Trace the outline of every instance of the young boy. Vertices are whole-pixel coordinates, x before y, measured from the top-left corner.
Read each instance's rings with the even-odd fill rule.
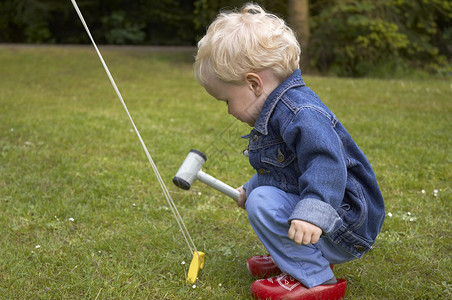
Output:
[[[248,136],[249,144],[247,151],[250,163],[258,172],[240,188],[239,206],[246,209],[251,225],[269,253],[267,256],[250,258],[247,263],[248,270],[255,276],[271,276],[280,271],[280,276],[255,281],[250,289],[256,299],[340,299],[345,295],[346,280],[335,278],[330,265],[346,262],[361,257],[370,250],[381,228],[384,217],[384,203],[375,176],[367,159],[335,116],[303,82],[299,68],[300,47],[292,30],[277,16],[267,13],[259,5],[247,4],[238,12],[221,12],[209,27],[205,36],[200,40],[194,68],[196,78],[209,94],[218,100],[226,102],[230,114],[253,128]]]

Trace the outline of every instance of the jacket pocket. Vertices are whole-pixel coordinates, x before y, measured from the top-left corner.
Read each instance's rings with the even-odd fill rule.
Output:
[[[328,237],[333,243],[338,245],[351,254],[356,257],[360,258],[366,253],[372,250],[374,241],[366,239],[359,235],[349,230],[350,229],[343,225],[338,230],[334,232]]]
[[[368,207],[364,192],[362,187],[356,179],[355,179],[349,174],[347,180],[346,189],[344,194],[344,198],[341,207],[337,210],[340,216],[351,230],[357,230],[363,225],[367,218],[368,211]]]
[[[262,149],[261,161],[263,162],[279,168],[285,168],[291,164],[295,160],[296,156],[295,154],[290,152],[286,148],[282,142],[281,144],[275,145]]]
[[[298,185],[298,177],[300,176],[297,163],[296,155],[287,149],[284,143],[279,143],[261,149],[260,161],[264,168],[258,170],[258,173],[270,175],[275,181],[275,186],[288,192],[299,194]]]

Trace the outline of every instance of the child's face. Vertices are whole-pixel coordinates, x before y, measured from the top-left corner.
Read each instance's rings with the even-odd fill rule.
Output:
[[[217,100],[226,102],[228,109],[228,113],[232,115],[239,120],[253,127],[261,111],[263,104],[266,99],[266,95],[257,95],[250,82],[246,82],[240,85],[224,82],[215,78],[209,81],[205,86],[206,91]]]

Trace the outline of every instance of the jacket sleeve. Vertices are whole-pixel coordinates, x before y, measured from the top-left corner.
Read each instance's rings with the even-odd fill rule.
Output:
[[[300,200],[293,211],[289,219],[289,223],[295,219],[307,221],[321,228],[324,234],[328,234],[343,223],[337,211],[341,205],[344,196],[347,176],[346,164],[343,152],[342,142],[334,129],[336,119],[314,107],[301,108],[282,133],[286,144],[297,154],[298,164],[301,174],[298,180],[300,195]]]
[[[254,174],[250,180],[243,185],[243,187],[245,190],[247,198],[248,198],[252,190],[257,187],[257,174]]]

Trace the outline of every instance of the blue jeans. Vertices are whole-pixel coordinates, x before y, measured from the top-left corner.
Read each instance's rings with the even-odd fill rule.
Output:
[[[251,191],[245,204],[250,223],[259,238],[281,271],[292,276],[304,285],[309,288],[316,286],[334,277],[330,264],[337,264],[346,262],[357,258],[335,245],[326,237],[322,236],[317,244],[298,245],[288,238],[288,232],[290,225],[288,221],[291,214],[300,199],[298,195],[287,193],[275,187],[269,186],[260,186]]]

